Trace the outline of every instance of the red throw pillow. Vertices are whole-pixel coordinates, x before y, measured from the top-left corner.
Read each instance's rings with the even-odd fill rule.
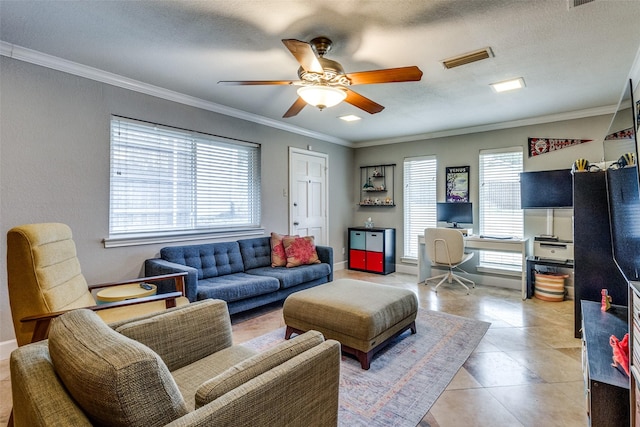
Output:
[[[286,267],[295,267],[301,265],[305,265],[319,263],[321,262],[317,254],[313,236],[300,237],[294,236],[285,236],[283,240],[286,256]]]
[[[283,244],[283,240],[285,236],[274,232],[272,232],[270,241],[271,249],[271,267],[282,267],[286,266],[287,260],[285,249]]]

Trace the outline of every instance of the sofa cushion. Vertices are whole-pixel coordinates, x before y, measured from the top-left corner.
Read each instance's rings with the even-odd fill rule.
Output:
[[[93,312],[84,308],[65,313],[53,322],[49,336],[49,351],[56,371],[68,391],[94,424],[116,426],[161,426],[186,414],[187,408],[174,380],[160,357],[147,347],[114,331]]]
[[[300,237],[296,236],[285,236],[283,239],[283,243],[287,259],[286,267],[296,267],[302,265],[306,265],[320,263],[316,250],[313,236]]]
[[[238,241],[238,242],[244,265],[245,270],[253,268],[263,267],[271,265],[271,254],[270,237],[258,237],[260,238],[244,239]]]
[[[248,270],[246,273],[254,275],[272,277],[278,279],[281,289],[285,289],[318,279],[329,276],[331,272],[331,267],[325,263],[319,264],[304,265],[292,268],[279,267],[275,268],[269,267],[265,267]]]
[[[279,234],[272,231],[270,239],[271,253],[271,267],[282,267],[286,266],[287,260],[286,254],[283,241],[285,237],[290,237],[288,236]]]
[[[160,254],[161,258],[168,261],[192,267],[198,269],[198,280],[203,279],[231,274],[244,271],[244,266],[238,243],[239,242],[219,242],[221,243],[183,246],[167,247],[161,249]]]
[[[197,298],[199,300],[208,298],[221,299],[228,302],[232,302],[277,291],[280,287],[279,281],[275,278],[242,273],[235,273],[237,274],[228,275],[201,280],[198,281]]]
[[[196,408],[196,392],[202,384],[212,378],[217,376],[231,367],[254,356],[257,352],[241,345],[234,345],[206,357],[172,372],[173,377],[184,398],[189,412]]]
[[[189,304],[176,310],[167,311],[151,316],[127,322],[115,327],[111,325],[116,331],[149,347],[161,357],[169,370],[174,371],[232,345],[232,333],[228,310],[225,301],[207,299]]]
[[[296,356],[324,342],[324,336],[319,331],[309,331],[293,339],[283,342],[274,347],[236,364],[218,375],[203,383],[198,387],[195,399],[195,407],[198,408],[203,406],[252,379],[278,366]]]

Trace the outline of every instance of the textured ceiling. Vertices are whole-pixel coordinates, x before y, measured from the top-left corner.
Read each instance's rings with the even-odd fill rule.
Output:
[[[640,44],[640,1],[600,0],[570,9],[566,0],[461,0],[323,1],[319,2],[226,0],[222,1],[0,1],[0,40],[7,46],[25,48],[194,97],[212,103],[260,116],[268,122],[308,131],[351,143],[403,140],[468,128],[482,129],[502,122],[525,121],[546,116],[567,116],[583,110],[599,111],[617,103]],[[425,74],[420,82],[353,86],[355,91],[387,107],[373,116],[345,103],[323,111],[308,106],[296,117],[283,120],[282,116],[296,98],[296,86],[228,86],[215,84],[220,80],[296,80],[298,64],[280,40],[289,37],[307,41],[318,35],[329,36],[335,43],[327,58],[340,62],[347,72],[417,65]],[[440,60],[490,46],[496,57],[446,71]],[[526,89],[496,95],[488,84],[515,77],[524,77]],[[363,119],[349,124],[336,118],[345,114],[357,114]]]

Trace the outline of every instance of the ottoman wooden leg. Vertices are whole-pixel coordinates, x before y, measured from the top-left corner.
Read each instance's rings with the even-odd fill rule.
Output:
[[[294,333],[299,335],[304,333],[305,331],[300,330],[296,328],[290,327],[292,326],[287,326],[286,329],[285,334],[285,338],[286,340],[290,339],[291,335],[294,334]]]

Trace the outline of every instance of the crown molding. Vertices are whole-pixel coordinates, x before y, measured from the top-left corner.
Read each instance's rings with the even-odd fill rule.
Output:
[[[213,112],[247,121],[288,132],[352,148],[362,148],[383,145],[418,141],[476,133],[583,118],[601,115],[612,114],[618,106],[607,106],[505,122],[412,135],[386,139],[355,142],[346,140],[285,123],[256,114],[250,113],[139,81],[26,48],[0,40],[0,55],[104,83],[171,101]],[[640,50],[630,74],[640,73]]]
[[[348,141],[328,135],[288,124],[262,116],[250,113],[153,85],[60,58],[0,40],[0,55],[74,75],[167,100],[255,123],[277,129],[328,142],[345,146],[352,147],[352,143]]]
[[[613,114],[617,109],[617,104],[611,106],[599,107],[569,112],[511,121],[464,128],[455,129],[394,138],[358,142],[353,144],[354,148],[360,148],[390,144],[419,141],[440,138],[499,130],[556,122],[561,121],[578,119],[609,114]]]

